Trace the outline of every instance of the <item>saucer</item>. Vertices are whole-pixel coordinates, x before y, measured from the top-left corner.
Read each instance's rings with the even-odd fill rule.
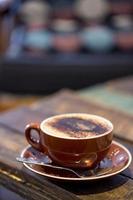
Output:
[[[73,181],[85,181],[101,179],[113,176],[121,172],[127,168],[130,164],[132,159],[132,157],[128,149],[121,144],[117,142],[113,141],[112,143],[109,151],[105,158],[93,169],[75,169],[77,170],[74,170],[83,175],[82,176],[81,178],[77,177],[72,173],[57,169],[53,169],[42,166],[40,166],[33,164],[29,164],[23,163],[25,167],[34,172],[37,174],[42,175],[45,177],[56,180]],[[21,157],[25,158],[30,157],[33,159],[39,158],[40,159],[45,163],[45,162],[50,164],[51,165],[55,165],[55,163],[50,159],[48,154],[46,153],[41,153],[30,146],[28,146],[22,151],[21,156]]]

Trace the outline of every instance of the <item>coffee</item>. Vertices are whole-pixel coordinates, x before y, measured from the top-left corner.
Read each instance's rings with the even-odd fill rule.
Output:
[[[108,126],[105,122],[104,120],[101,120],[94,116],[94,118],[88,116],[90,115],[84,114],[67,114],[63,115],[57,116],[47,119],[49,120],[46,120],[43,127],[44,131],[45,132],[58,137],[69,138],[86,138],[96,136],[100,134],[102,134],[108,131]]]
[[[69,114],[65,114],[53,116],[42,121],[40,124],[32,122],[32,123],[27,125],[25,129],[25,135],[27,140],[30,145],[36,149],[41,152],[47,152],[50,157],[55,163],[65,167],[80,168],[91,168],[96,166],[106,155],[110,147],[112,141],[113,133],[113,127],[112,123],[108,120],[102,117],[94,115],[89,114],[77,113],[73,113]],[[32,130],[36,131],[38,135],[38,139],[34,138],[32,134]]]

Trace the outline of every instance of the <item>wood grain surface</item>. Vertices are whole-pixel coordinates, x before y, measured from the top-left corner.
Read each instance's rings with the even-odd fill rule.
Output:
[[[16,129],[22,132],[23,132],[24,128],[26,124],[33,121],[37,121],[39,122],[48,117],[56,114],[76,112],[89,113],[99,115],[104,117],[110,120],[114,125],[114,134],[119,137],[122,138],[126,139],[130,141],[133,141],[133,115],[131,115],[127,113],[114,108],[108,107],[97,103],[92,99],[87,99],[81,95],[77,94],[76,92],[64,90],[55,94],[45,98],[35,103],[28,107],[23,107],[3,113],[0,117],[0,123],[10,127],[16,130]],[[28,114],[25,114],[25,119],[23,116],[24,112]],[[11,117],[15,115],[19,116],[17,117]]]
[[[120,137],[133,141],[133,123],[132,125],[133,117],[133,76],[129,76],[129,77],[118,79],[94,86],[92,87],[86,88],[80,91],[81,96],[87,99],[89,101],[87,102],[92,102],[98,106],[99,106],[99,109],[102,109],[104,115],[108,117],[113,122],[115,129],[114,128],[115,134],[119,137]]]

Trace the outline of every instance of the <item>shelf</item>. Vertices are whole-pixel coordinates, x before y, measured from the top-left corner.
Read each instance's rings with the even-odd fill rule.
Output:
[[[47,93],[55,91],[62,88],[62,87],[74,89],[78,89],[111,79],[127,75],[133,74],[133,63],[132,54],[122,54],[115,53],[111,54],[99,54],[95,55],[91,54],[87,55],[88,54],[68,54],[70,55],[56,54],[46,55],[42,58],[35,58],[26,56],[22,56],[17,58],[12,58],[1,56],[0,61],[0,90],[24,93],[22,92],[31,93]]]

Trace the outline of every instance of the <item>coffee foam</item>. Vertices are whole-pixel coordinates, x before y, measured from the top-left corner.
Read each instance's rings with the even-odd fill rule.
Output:
[[[111,122],[109,125],[109,121],[101,117],[95,116],[96,115],[83,114],[75,113],[73,114],[69,114],[59,115],[52,117],[48,118],[48,119],[43,121],[41,125],[42,130],[47,134],[58,137],[65,138],[85,138],[92,137],[103,134],[107,132],[111,129],[112,125]]]

